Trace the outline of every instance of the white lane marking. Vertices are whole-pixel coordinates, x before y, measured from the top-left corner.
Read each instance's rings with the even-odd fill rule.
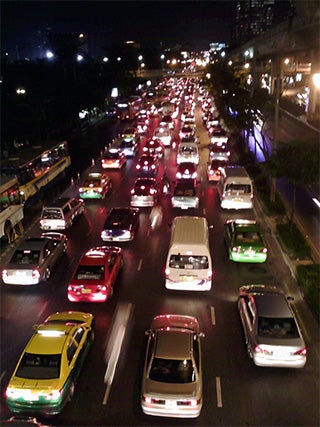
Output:
[[[109,395],[115,372],[118,361],[120,354],[122,345],[126,330],[127,325],[132,309],[132,304],[128,304],[126,305],[118,307],[116,318],[114,323],[113,328],[105,355],[107,358],[107,368],[104,377],[104,382],[107,386],[104,396],[102,404],[106,406],[108,399]]]
[[[215,308],[212,306],[210,306],[211,317],[211,321],[212,325],[215,325],[216,324],[215,313]]]
[[[140,271],[142,266],[143,261],[142,257],[139,261],[137,271]]]
[[[221,381],[220,377],[216,377],[216,385],[217,401],[217,405],[218,407],[222,407],[222,398],[221,385]]]

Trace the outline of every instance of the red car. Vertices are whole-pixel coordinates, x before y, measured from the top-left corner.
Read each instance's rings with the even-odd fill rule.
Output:
[[[123,254],[121,248],[112,246],[98,246],[90,249],[82,255],[78,265],[73,274],[68,287],[68,300],[72,302],[103,302],[112,297],[113,293],[113,287],[123,263]]]
[[[147,140],[143,148],[143,153],[146,154],[156,155],[158,158],[162,158],[164,154],[164,146],[160,139],[156,138],[152,138]]]

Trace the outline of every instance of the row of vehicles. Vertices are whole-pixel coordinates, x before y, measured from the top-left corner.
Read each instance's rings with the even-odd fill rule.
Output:
[[[8,408],[15,413],[24,412],[52,414],[59,413],[74,394],[75,384],[85,358],[94,339],[94,319],[91,313],[73,311],[52,314],[41,324],[37,326],[33,335],[23,352],[6,390]],[[192,315],[171,313],[155,316],[146,332],[147,340],[145,359],[142,376],[140,403],[143,412],[148,415],[171,417],[194,418],[200,415],[203,403],[202,333],[198,320]],[[158,138],[148,137],[140,149],[142,155],[135,163],[137,178],[127,206],[109,208],[101,233],[101,239],[109,244],[94,246],[83,253],[68,283],[67,294],[69,302],[103,302],[112,297],[114,285],[125,261],[122,249],[112,243],[133,241],[138,229],[141,209],[158,203],[158,188],[156,180],[160,162],[165,161],[165,157],[157,152],[149,153],[150,143]],[[248,285],[240,288],[237,304],[248,353],[257,366],[267,366],[302,368],[306,362],[306,347],[289,301],[279,289],[263,285]],[[45,231],[37,242],[23,242],[17,248],[10,263],[20,254],[19,263],[11,269],[9,264],[2,273],[3,282],[10,285],[9,275],[16,278],[10,284],[33,284],[23,279],[31,276],[40,280],[50,280],[52,266],[67,249],[68,241],[65,235],[55,229],[60,223],[62,231],[74,224],[85,208],[83,198],[102,198],[112,191],[112,182],[105,172],[95,172],[87,176],[79,190],[79,198],[61,200],[52,206],[44,207],[39,225]],[[210,227],[205,217],[196,215],[176,215],[172,223],[170,240],[165,268],[165,286],[167,290],[198,291],[211,291],[213,277],[212,252],[209,243]],[[266,262],[267,248],[260,229],[255,221],[236,219],[225,222],[224,236],[230,260],[237,262]],[[185,210],[185,205],[174,206],[174,197],[178,197],[178,187],[195,189],[200,157],[189,157],[182,161],[177,161],[176,180],[171,200],[172,206]],[[118,160],[105,168],[105,152],[101,160],[101,168],[121,169],[126,163],[128,155],[118,147],[112,146],[107,153],[117,153]],[[193,141],[180,141],[177,151],[186,144],[194,145],[199,156],[199,141],[195,141],[195,135],[189,136]],[[229,192],[227,185],[235,186],[241,184],[220,179],[222,192]],[[143,156],[151,156],[145,171]],[[78,207],[77,214],[72,209],[72,199]],[[235,203],[242,203],[239,189]],[[48,261],[40,271],[40,259]],[[45,219],[52,221],[46,230]],[[136,194],[139,183],[141,194]],[[22,247],[26,243],[35,245]],[[124,159],[121,167],[119,158]],[[148,186],[152,182],[154,187]]]

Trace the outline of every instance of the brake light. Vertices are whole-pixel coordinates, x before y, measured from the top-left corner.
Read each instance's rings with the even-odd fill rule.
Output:
[[[232,250],[232,252],[236,252],[239,253],[241,251],[241,247],[233,247]]]
[[[80,193],[84,191],[82,187],[80,187],[79,190]]]
[[[60,399],[61,395],[61,390],[52,390],[51,392],[45,395],[45,399],[48,400],[56,400]]]
[[[307,349],[306,348],[302,348],[298,350],[293,354],[296,355],[301,355],[306,356],[307,352]]]
[[[141,167],[141,165],[137,164],[136,167],[136,169],[140,169]]]
[[[2,272],[2,278],[4,278],[8,277],[8,272],[5,268]]]
[[[97,187],[97,191],[100,193],[104,191],[103,190],[100,186],[98,189]]]
[[[34,269],[32,272],[32,278],[35,279],[39,279],[40,277],[40,273],[38,269]]]
[[[259,251],[259,253],[267,253],[267,248],[261,248]]]

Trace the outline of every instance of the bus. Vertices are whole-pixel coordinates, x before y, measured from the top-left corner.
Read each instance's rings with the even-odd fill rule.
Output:
[[[22,221],[24,217],[23,205],[20,193],[18,180],[17,177],[1,177],[0,188],[0,238],[4,237],[8,240],[9,244],[23,232]]]
[[[64,141],[57,144],[44,143],[40,146],[35,146],[27,147],[19,152],[17,156],[3,160],[1,166],[1,176],[8,176],[12,177],[16,176],[18,180],[20,194],[26,207],[31,205],[38,199],[43,199],[44,193],[47,189],[54,185],[58,178],[70,167],[71,163],[67,141]]]

